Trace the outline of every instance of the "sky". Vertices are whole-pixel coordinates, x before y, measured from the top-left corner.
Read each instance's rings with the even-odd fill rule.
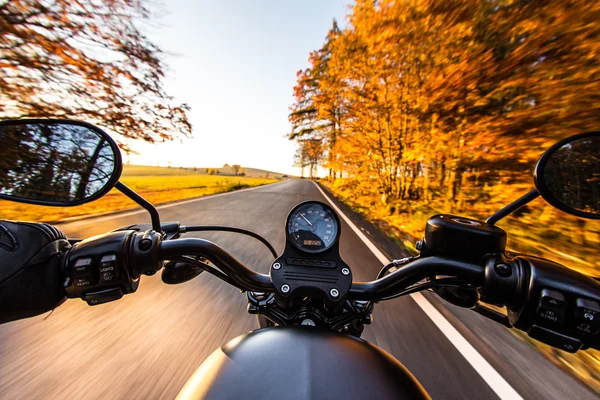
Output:
[[[147,31],[151,40],[168,53],[169,74],[165,82],[166,90],[180,102],[187,102],[193,110],[188,114],[193,127],[193,138],[180,141],[152,144],[136,143],[132,146],[140,155],[124,155],[125,160],[134,164],[194,167],[219,167],[226,163],[298,175],[300,170],[293,167],[294,143],[284,137],[291,129],[287,118],[292,101],[297,70],[308,67],[308,57],[310,52],[321,47],[335,17],[342,25],[347,11],[348,0],[164,0],[159,17]]]

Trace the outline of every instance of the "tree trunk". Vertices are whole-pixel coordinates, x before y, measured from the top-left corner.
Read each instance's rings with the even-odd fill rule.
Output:
[[[87,160],[85,169],[81,172],[81,178],[76,193],[76,198],[77,200],[85,198],[87,185],[88,185],[91,174],[96,164],[101,150],[104,146],[106,140],[101,139],[96,146],[94,152],[88,162]]]

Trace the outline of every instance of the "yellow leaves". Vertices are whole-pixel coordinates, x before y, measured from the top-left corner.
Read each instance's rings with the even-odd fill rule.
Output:
[[[592,38],[600,36],[600,29],[589,21],[590,7],[600,13],[600,6],[577,0],[572,8],[556,3],[539,5],[535,13],[519,2],[497,9],[490,3],[471,1],[441,3],[433,0],[381,1],[358,0],[354,5],[347,30],[328,35],[328,41],[324,47],[310,54],[312,68],[299,76],[295,90],[296,110],[309,105],[316,110],[308,124],[315,129],[323,145],[320,149],[323,166],[373,182],[378,194],[418,201],[434,193],[450,196],[450,202],[461,203],[464,199],[453,196],[465,175],[476,169],[475,179],[480,189],[493,184],[490,171],[494,169],[528,171],[539,154],[541,146],[578,129],[600,125],[600,113],[596,112],[600,69],[600,46]],[[452,168],[456,171],[451,175],[446,168]]]
[[[2,108],[2,117],[72,117],[92,120],[124,136],[146,138],[151,140],[190,134],[191,128],[186,116],[187,106],[172,105],[169,112],[157,108],[157,104],[170,104],[174,101],[164,90],[159,81],[164,75],[164,65],[160,59],[161,51],[138,30],[139,18],[146,19],[141,0],[81,1],[59,0],[41,3],[36,0],[11,0],[3,5],[0,15],[0,42],[4,43],[0,52],[0,80],[3,86],[0,92],[0,103],[10,105]]]

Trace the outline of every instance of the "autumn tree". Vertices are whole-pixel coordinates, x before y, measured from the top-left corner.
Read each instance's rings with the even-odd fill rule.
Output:
[[[298,73],[298,83],[294,90],[296,102],[291,108],[292,139],[318,139],[322,142],[323,166],[333,165],[385,203],[408,199],[427,203],[436,199],[444,200],[447,211],[460,207],[480,194],[470,194],[468,190],[502,179],[509,181],[529,170],[540,151],[551,142],[570,133],[592,128],[599,122],[594,100],[596,92],[593,87],[598,78],[597,53],[599,30],[591,21],[598,15],[598,5],[585,3],[454,0],[441,2],[433,1],[357,0],[353,6],[346,29],[329,31],[323,48],[309,55],[311,67]]]
[[[318,168],[323,158],[324,153],[322,147],[323,145],[321,141],[317,139],[304,139],[300,141],[294,157],[294,166],[301,168],[301,176],[304,176],[305,167],[309,169],[309,178],[314,179],[317,175]]]
[[[453,0],[441,2],[433,0],[355,0],[344,29],[334,28],[327,33],[324,45],[309,55],[310,67],[298,72],[290,118],[292,129],[289,137],[299,143],[294,162],[303,169],[309,166],[308,150],[319,150],[319,165],[330,169],[330,178],[343,174],[345,185],[370,200],[387,206],[395,212],[432,209],[455,212],[476,203],[491,213],[499,204],[512,200],[518,193],[493,188],[510,185],[523,191],[530,186],[530,172],[537,157],[551,143],[576,132],[595,130],[600,123],[597,102],[598,92],[596,85],[600,78],[600,28],[592,22],[600,15],[600,5],[581,1],[562,2]],[[321,146],[309,149],[305,140],[319,142]]]
[[[313,160],[317,155],[312,153],[318,149],[322,153],[317,157],[326,161],[325,167],[329,169],[330,176],[335,177],[338,169],[335,160],[338,154],[332,150],[340,133],[340,118],[341,110],[337,102],[338,95],[330,90],[335,77],[329,72],[329,61],[331,57],[333,43],[341,32],[335,19],[332,26],[327,35],[325,42],[322,48],[311,53],[309,57],[311,67],[297,72],[297,84],[294,88],[294,96],[296,101],[290,108],[289,119],[292,125],[292,129],[288,137],[292,139],[303,140],[314,140],[322,142],[319,147],[311,146],[310,151]]]
[[[241,169],[241,166],[238,164],[233,164],[232,166],[231,164],[231,168],[233,169],[235,175],[237,176]]]
[[[163,52],[137,27],[149,22],[150,12],[143,0],[80,1],[58,0],[48,2],[37,0],[11,0],[0,4],[0,118],[47,117],[84,119],[99,124],[128,138],[138,138],[152,142],[190,135],[192,128],[187,116],[189,108],[186,104],[177,104],[165,90],[163,84],[166,69]]]

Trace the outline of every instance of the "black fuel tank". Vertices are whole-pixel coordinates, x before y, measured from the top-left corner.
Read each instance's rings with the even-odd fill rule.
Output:
[[[258,330],[235,338],[208,357],[180,392],[178,399],[291,399],[295,400],[328,399],[429,399],[427,393],[405,367],[385,351],[363,340],[311,327],[277,327]]]

